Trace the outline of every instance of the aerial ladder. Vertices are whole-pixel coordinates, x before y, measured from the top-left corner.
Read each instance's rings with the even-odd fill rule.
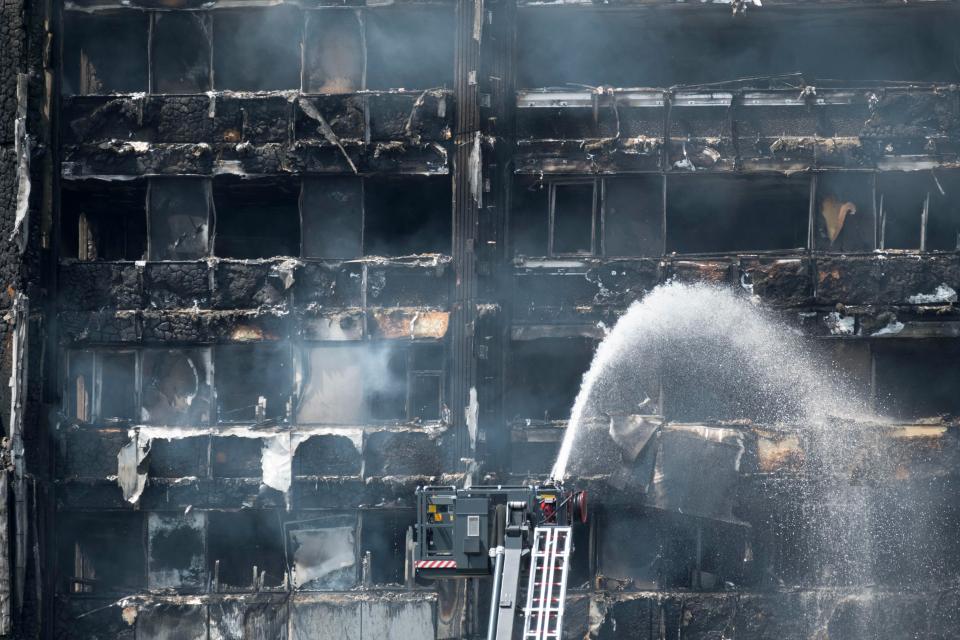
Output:
[[[466,488],[430,486],[417,488],[417,523],[414,534],[414,566],[418,576],[428,578],[493,577],[486,640],[513,640],[518,620],[517,612],[522,578],[526,574],[523,620],[518,637],[524,640],[558,639],[562,637],[564,607],[572,552],[573,522],[587,522],[586,492],[566,492],[558,483],[540,486],[482,486]]]

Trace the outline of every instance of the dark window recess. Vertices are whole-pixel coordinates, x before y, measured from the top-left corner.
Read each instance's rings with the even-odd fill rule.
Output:
[[[209,217],[211,197],[209,180],[197,178],[157,178],[150,181],[148,210],[149,234],[149,260],[191,260],[208,256],[209,226]]]
[[[960,249],[960,174],[955,172],[945,173],[930,174],[930,180],[936,179],[934,186],[930,191],[930,200],[925,238],[925,249],[929,251],[955,251]]]
[[[525,181],[516,176],[510,211],[510,225],[511,241],[514,255],[537,256],[547,256],[547,248],[549,209],[549,186],[541,181]]]
[[[960,225],[960,206],[955,198],[948,197],[952,193],[957,193],[960,183],[953,174],[938,176],[930,172],[910,173],[884,173],[877,176],[877,203],[879,210],[879,233],[881,249],[954,250],[958,248]]]
[[[98,378],[97,394],[99,398],[99,410],[98,414],[101,419],[113,419],[130,420],[135,419],[136,399],[136,354],[132,352],[105,351],[97,353]]]
[[[418,345],[410,348],[410,370],[408,380],[407,409],[408,419],[439,420],[443,403],[443,346],[439,344],[433,345]]]
[[[852,251],[872,251],[875,247],[874,174],[836,173],[817,175],[817,193],[815,211],[815,245],[818,250],[835,252]]]
[[[218,417],[220,422],[262,422],[266,420],[283,420],[286,416],[292,383],[289,347],[284,344],[261,343],[246,345],[222,345],[215,347],[215,386],[218,405]]]
[[[595,513],[591,513],[591,519],[597,519],[596,536],[598,570],[601,575],[618,583],[627,583],[632,589],[656,589],[660,584],[660,560],[662,527],[661,518],[654,513],[618,510],[610,514],[600,506]]]
[[[407,529],[415,524],[416,517],[414,511],[400,510],[368,510],[361,512],[361,552],[371,554],[370,571],[373,584],[403,584],[405,580],[406,536]]]
[[[559,420],[568,418],[574,401],[579,390],[583,375],[588,369],[593,356],[594,346],[593,340],[578,338],[550,338],[527,341],[514,341],[511,349],[512,361],[509,374],[509,415],[515,419]]]
[[[452,222],[451,217],[451,183],[449,177],[432,177],[409,176],[392,179],[370,179],[365,182],[364,229],[364,255],[405,255],[425,253],[449,253],[451,249]]]
[[[142,389],[141,420],[147,423],[173,425],[205,424],[209,422],[210,412],[209,355],[206,349],[146,349],[142,355]]]
[[[309,93],[338,94],[355,92],[362,89],[364,61],[363,37],[359,12],[349,9],[328,9],[307,12],[304,64],[304,90]]]
[[[217,12],[213,17],[214,35],[214,83],[217,90],[254,91],[300,89],[300,56],[303,14],[299,9],[287,6],[277,6],[264,9],[246,9],[242,11]]]
[[[535,8],[518,9],[517,45],[518,87],[564,86],[570,84],[633,87],[721,82],[737,78],[779,75],[801,72],[811,77],[845,80],[956,80],[959,72],[941,52],[953,50],[957,22],[955,14],[943,9],[919,10],[857,9],[829,16],[813,12],[787,16],[773,12],[732,23],[721,11],[679,18],[671,13],[619,12],[585,7],[549,13]],[[641,59],[642,65],[620,62]],[[890,48],[891,38],[900,44]]]
[[[934,187],[928,173],[925,177],[930,184],[926,186],[912,174],[892,173],[878,176],[877,191],[877,201],[879,209],[880,241],[880,249],[919,249],[921,245],[922,220],[929,207],[929,187]]]
[[[380,8],[368,10],[365,16],[366,24],[367,68],[367,88],[376,90],[392,88],[423,89],[453,85],[454,35],[456,29],[452,7],[432,6],[424,8]]]
[[[592,255],[595,251],[596,207],[597,195],[595,181],[590,182],[550,183],[550,226],[549,251],[550,255]]]
[[[728,176],[678,175],[668,177],[666,203],[666,252],[691,253],[706,253],[740,251],[785,250],[805,247],[807,243],[809,212],[809,179],[764,176]]]
[[[240,590],[250,590],[257,586],[275,587],[282,584],[286,570],[283,537],[280,515],[274,510],[247,510],[236,512],[208,512],[208,553],[211,574],[215,576],[221,588],[230,587]]]
[[[219,257],[234,258],[264,258],[276,256],[299,256],[300,251],[299,194],[299,184],[286,181],[265,180],[247,181],[227,179],[214,181],[215,224],[214,254]]]
[[[65,185],[61,192],[61,213],[63,246],[62,253],[64,257],[86,260],[142,260],[146,254],[146,185],[140,181],[126,182],[116,181]]]
[[[340,515],[329,515],[291,523],[287,530],[288,540],[288,562],[293,568],[294,588],[304,590],[345,590],[356,586],[358,576],[357,547],[356,541],[357,519],[353,514]]]
[[[204,92],[210,90],[210,39],[211,35],[210,16],[204,13],[190,12],[156,12],[154,16],[154,23],[152,39],[153,49],[151,57],[153,76],[153,91],[158,93],[179,94],[187,94]]]
[[[136,398],[136,353],[128,351],[70,351],[68,358],[68,376],[66,393],[70,403],[69,408],[71,416],[83,422],[90,422],[98,419],[107,420],[131,420],[135,418]]]
[[[626,256],[659,257],[663,249],[663,180],[659,175],[618,179],[614,178],[603,180],[603,232],[604,254],[608,256]]]
[[[906,420],[943,415],[960,416],[960,395],[956,391],[960,386],[960,367],[956,366],[960,358],[960,346],[951,340],[906,340],[902,341],[884,341],[874,345],[875,390],[880,411],[899,419]]]
[[[187,514],[170,514],[150,513],[148,517],[148,589],[162,589],[166,588],[198,590],[207,586],[207,565],[204,540],[205,536],[206,514],[199,511],[193,511]]]
[[[64,18],[64,34],[62,90],[65,95],[78,94],[104,94],[148,91],[148,14],[144,12],[128,12],[113,15],[89,14],[67,11]]]
[[[57,530],[59,553],[59,583],[67,593],[84,594],[129,593],[145,587],[146,567],[142,513],[103,512],[94,514],[81,514],[67,513],[61,514]]]
[[[260,478],[262,474],[261,462],[263,443],[262,439],[231,436],[212,438],[210,458],[213,476],[219,478]]]
[[[363,206],[363,181],[357,177],[326,177],[322,178],[305,178],[303,184],[302,213],[302,236],[303,258],[349,259],[360,257],[362,252]]]

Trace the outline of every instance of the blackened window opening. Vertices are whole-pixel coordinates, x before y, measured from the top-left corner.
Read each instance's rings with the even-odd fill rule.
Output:
[[[938,172],[930,172],[929,177],[933,182],[933,187],[929,189],[930,198],[925,233],[925,250],[930,251],[955,251],[960,249],[960,173],[954,172]]]
[[[210,422],[211,392],[209,382],[209,350],[205,348],[188,349],[147,349],[142,352],[141,395],[141,420],[147,423],[166,425],[201,425]]]
[[[57,532],[58,542],[59,587],[68,593],[89,594],[129,593],[145,587],[146,563],[143,551],[144,547],[143,517],[142,513],[116,513],[104,512],[94,514],[64,513],[59,516]]]
[[[691,253],[706,253],[740,251],[783,250],[804,248],[807,243],[809,212],[809,180],[767,176],[716,176],[685,175],[668,177],[666,204],[666,252]]]
[[[384,89],[393,88],[422,89],[453,86],[454,35],[456,31],[453,11],[451,7],[437,5],[423,8],[380,8],[369,10],[365,13],[367,56],[367,89]]]
[[[364,255],[394,256],[427,253],[450,253],[452,239],[451,196],[451,181],[447,176],[436,177],[407,176],[399,178],[370,178],[365,183]]]
[[[146,184],[140,180],[127,182],[98,182],[66,183],[61,192],[62,256],[84,260],[141,260],[145,258],[147,245],[146,214]]]
[[[149,14],[140,12],[125,12],[121,14],[86,14],[67,11],[64,18],[64,30],[62,92],[66,95],[98,95],[148,91],[148,26]]]
[[[876,245],[876,222],[874,200],[874,173],[824,173],[816,176],[815,232],[815,249],[833,252],[856,251],[872,251]]]
[[[264,258],[276,256],[300,256],[299,182],[288,180],[249,180],[221,179],[214,182],[213,192],[216,215],[214,253],[217,257],[238,258]]]
[[[283,344],[259,343],[247,345],[220,345],[215,348],[215,386],[218,405],[218,417],[220,422],[254,422],[284,420],[292,388],[291,359],[288,345]]]
[[[508,387],[509,392],[508,405],[509,414],[512,419],[559,420],[568,418],[584,374],[588,369],[593,356],[595,344],[593,340],[578,338],[548,338],[528,341],[517,341],[512,344]]]
[[[510,230],[511,244],[514,255],[539,256],[547,255],[549,228],[549,213],[550,191],[549,185],[540,180],[526,180],[517,175],[514,179],[513,195],[510,208]]]
[[[405,576],[406,542],[406,530],[415,524],[416,516],[412,510],[368,510],[361,513],[361,549],[363,553],[370,552],[371,556],[370,570],[372,583],[380,585],[385,584],[403,584]]]
[[[602,182],[603,192],[602,223],[603,229],[603,254],[609,256],[628,256],[659,257],[663,250],[663,178],[659,176],[641,176],[626,178],[607,178]]]
[[[224,589],[251,590],[258,586],[275,587],[282,584],[286,573],[286,562],[284,556],[281,519],[275,510],[246,510],[237,512],[223,512],[213,511],[208,514],[208,553],[211,573],[217,576],[219,585]]]
[[[362,179],[358,177],[307,177],[303,183],[303,196],[301,205],[303,258],[348,259],[362,256],[363,214],[363,188]]]
[[[211,200],[210,181],[198,178],[157,178],[151,180],[148,209],[149,229],[149,260],[191,260],[208,256],[210,206]]]
[[[291,90],[300,88],[301,48],[303,13],[298,9],[287,6],[276,6],[271,8],[216,12],[213,17],[214,45],[214,88],[241,91]]]
[[[407,419],[412,420],[438,420],[441,416],[441,408],[443,404],[443,346],[439,344],[425,344],[411,347],[409,351],[409,370],[407,396]]]
[[[955,173],[945,172],[939,175],[932,172],[915,172],[911,173],[885,173],[877,175],[877,191],[876,200],[879,213],[879,234],[880,248],[885,249],[939,250],[952,251],[957,249],[960,229],[960,205],[951,194],[956,194],[960,185]]]
[[[210,90],[211,62],[210,52],[212,31],[209,14],[194,12],[159,12],[154,14],[152,45],[152,89],[155,93],[178,94],[200,93]]]
[[[68,358],[68,375],[66,393],[70,403],[71,416],[82,422],[128,420],[135,420],[138,393],[137,382],[137,354],[131,351],[100,349],[71,351]]]
[[[597,197],[596,181],[572,182],[551,183],[550,206],[550,244],[549,251],[551,255],[592,255],[595,250],[595,240]]]
[[[907,340],[882,342],[874,346],[875,391],[878,405],[884,413],[903,420],[943,416],[960,416],[960,394],[955,393],[960,383],[960,369],[956,364],[960,355],[960,348],[955,341],[947,339]]]

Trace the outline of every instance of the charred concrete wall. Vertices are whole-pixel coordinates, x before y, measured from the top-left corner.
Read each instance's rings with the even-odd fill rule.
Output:
[[[15,381],[0,410],[11,445],[7,591],[0,585],[16,634],[69,638],[458,638],[483,631],[484,585],[420,583],[412,576],[408,536],[417,484],[532,481],[548,474],[575,394],[598,341],[629,305],[658,284],[672,280],[723,283],[780,312],[895,416],[897,424],[864,434],[864,446],[884,448],[883,466],[852,459],[845,478],[818,477],[799,427],[754,424],[686,400],[698,390],[668,389],[634,473],[658,471],[659,484],[640,502],[610,474],[581,479],[597,503],[591,524],[578,531],[566,637],[688,638],[956,637],[956,468],[960,183],[955,4],[769,1],[724,3],[468,1],[369,3],[84,0],[29,8],[7,1],[0,15],[0,231],[15,239],[26,196],[25,243],[3,245],[4,377]],[[885,544],[869,585],[821,562],[800,531],[851,477],[878,507],[865,525]],[[915,535],[883,538],[889,519],[915,524]]]

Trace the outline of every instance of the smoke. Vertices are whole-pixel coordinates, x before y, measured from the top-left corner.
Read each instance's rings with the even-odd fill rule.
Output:
[[[606,434],[613,417],[629,414],[664,415],[669,419],[749,419],[763,424],[799,428],[806,444],[808,484],[801,483],[809,549],[829,582],[862,584],[869,581],[873,555],[871,536],[862,523],[869,518],[871,505],[866,490],[851,479],[851,461],[862,457],[864,423],[879,423],[866,398],[859,397],[831,365],[816,357],[801,335],[733,291],[709,285],[672,283],[656,288],[641,301],[634,303],[599,347],[574,404],[567,433],[551,475],[556,479],[609,472],[610,449],[616,448]]]
[[[767,8],[749,11],[746,17],[731,17],[729,7],[713,7],[713,11],[698,11],[695,17],[687,12],[633,13],[596,9],[547,11],[532,7],[518,11],[518,77],[520,87],[564,86],[570,84],[640,87],[688,85],[802,73],[806,80],[833,79],[851,82],[877,80],[952,81],[958,76],[953,63],[955,16],[934,12],[911,12],[909,16],[893,12],[851,11],[828,15],[821,12],[788,14]]]
[[[801,338],[767,313],[727,289],[702,284],[690,285],[674,283],[656,288],[640,302],[634,303],[599,347],[572,409],[570,427],[552,474],[556,478],[564,477],[581,428],[593,419],[605,422],[609,415],[637,413],[663,413],[659,390],[661,382],[670,412],[682,418],[691,414],[718,419],[746,418],[770,424],[815,424],[824,427],[838,420],[861,421],[875,419],[865,399],[856,397],[839,375],[827,364],[816,359]],[[583,454],[574,464],[587,463]]]

